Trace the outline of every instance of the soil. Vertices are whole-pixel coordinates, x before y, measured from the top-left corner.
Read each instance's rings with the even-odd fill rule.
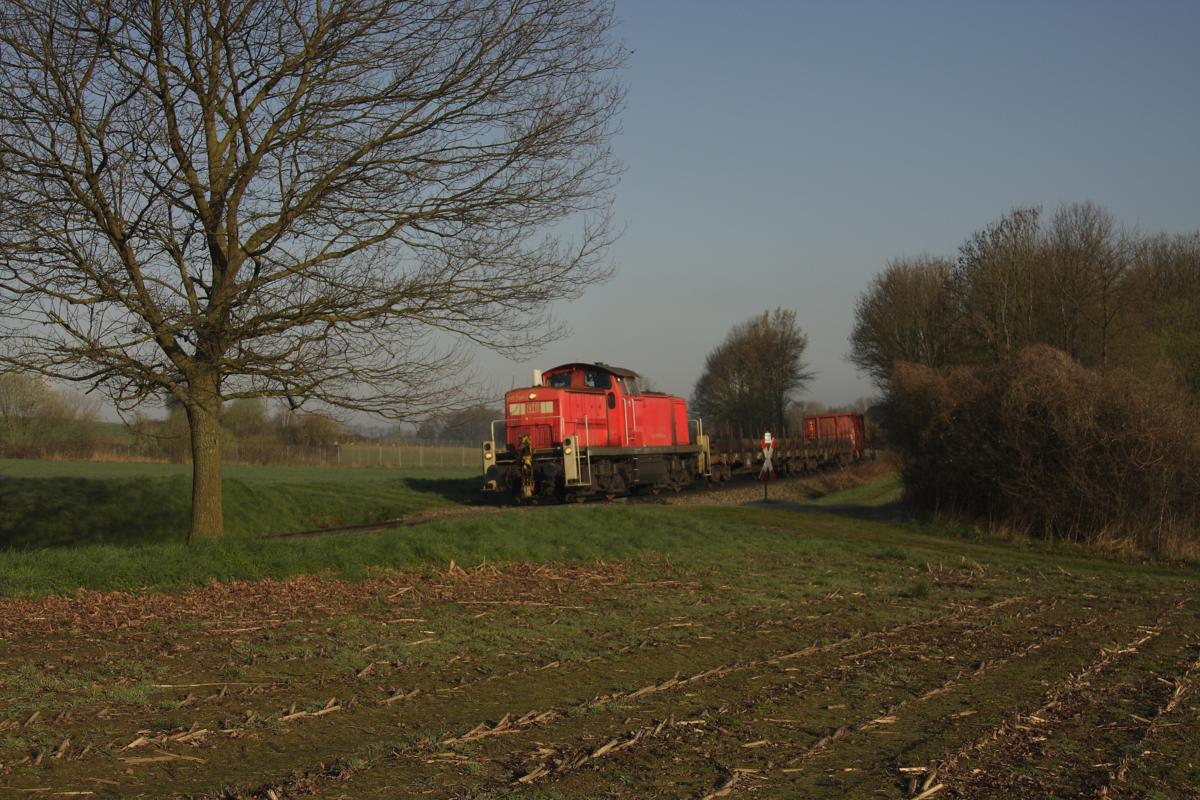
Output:
[[[1197,796],[1200,792],[1200,612],[1193,579],[1141,579],[1117,568],[1087,573],[971,560],[948,544],[946,560],[924,562],[885,552],[819,590],[780,554],[748,555],[743,563],[686,568],[654,556],[626,563],[543,566],[512,564],[387,573],[354,584],[323,577],[214,585],[180,594],[92,593],[39,600],[0,600],[0,795],[18,797],[191,798],[553,798],[1092,797]]]

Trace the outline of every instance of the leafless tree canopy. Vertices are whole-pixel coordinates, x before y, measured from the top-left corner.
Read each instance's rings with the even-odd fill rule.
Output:
[[[949,260],[929,257],[894,260],[877,276],[859,298],[855,311],[855,324],[850,339],[851,347],[850,360],[861,370],[871,376],[879,386],[885,384],[895,361],[906,361],[932,366],[944,365],[952,352],[957,316],[950,288],[950,279],[954,265]]]
[[[803,357],[808,339],[797,323],[795,311],[777,308],[771,312],[764,312],[734,326],[721,344],[706,356],[705,369],[693,390],[693,405],[713,430],[755,437],[765,431],[785,432],[787,411],[795,396],[806,388],[813,375]]]
[[[4,242],[3,299],[14,356],[70,378],[85,375],[129,404],[165,390],[188,402],[195,369],[216,370],[224,396],[275,395],[317,398],[390,412],[425,398],[430,372],[442,364],[422,345],[429,328],[449,329],[496,348],[519,347],[544,334],[545,302],[574,294],[600,275],[604,217],[616,169],[607,145],[622,94],[611,78],[622,52],[608,41],[612,15],[590,2],[254,2],[6,2],[0,15],[0,154],[4,167],[0,237]],[[570,248],[543,234],[576,211],[598,212]],[[363,383],[389,388],[384,396],[355,393]]]
[[[127,408],[151,396],[172,395],[186,407],[195,434],[198,416],[219,414],[220,399],[256,396],[304,397],[398,416],[445,398],[438,378],[453,374],[459,359],[430,345],[430,332],[442,330],[498,350],[529,347],[554,332],[546,313],[548,301],[575,296],[606,273],[607,218],[618,170],[609,148],[624,93],[615,75],[626,53],[612,38],[613,12],[605,0],[331,0],[51,0],[0,0],[0,288],[6,363],[100,386]]]
[[[1120,368],[1184,383],[1200,397],[1200,270],[1200,234],[1146,236],[1119,225],[1110,213],[1090,201],[1061,206],[1044,223],[1040,208],[1015,209],[967,238],[954,261],[927,257],[893,260],[860,296],[856,309],[850,359],[884,389],[895,364],[904,361],[931,367],[992,363],[1009,359],[1032,344],[1049,344],[1098,372]]]

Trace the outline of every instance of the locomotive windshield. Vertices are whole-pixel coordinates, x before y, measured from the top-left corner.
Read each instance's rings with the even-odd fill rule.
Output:
[[[612,388],[614,379],[612,374],[608,369],[596,368],[591,368],[584,365],[570,365],[571,368],[564,367],[557,371],[544,376],[545,385],[551,388],[585,388],[605,390]],[[635,387],[632,392],[636,395],[640,391],[636,386],[636,379],[625,379],[618,377],[615,381],[624,388],[627,380]]]
[[[617,378],[617,382],[628,396],[641,396],[641,390],[640,383],[637,378],[629,377],[624,378]]]

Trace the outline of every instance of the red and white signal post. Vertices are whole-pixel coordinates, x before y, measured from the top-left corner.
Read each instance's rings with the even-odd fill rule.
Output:
[[[777,478],[773,465],[774,442],[771,432],[765,432],[760,442],[763,456],[763,462],[758,477],[758,479],[764,482],[764,502],[767,498],[767,491],[768,481]]]

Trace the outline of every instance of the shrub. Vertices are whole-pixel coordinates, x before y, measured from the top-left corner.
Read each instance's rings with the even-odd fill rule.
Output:
[[[1115,371],[1102,375],[1082,366],[1054,348],[1039,344],[992,366],[935,369],[911,364],[899,364],[893,373],[884,414],[885,425],[902,457],[908,499],[923,510],[963,513],[1040,536],[1081,540],[1125,539],[1151,550],[1177,552],[1195,548],[1200,537],[1200,439],[1194,423],[1195,410],[1180,388]]]

